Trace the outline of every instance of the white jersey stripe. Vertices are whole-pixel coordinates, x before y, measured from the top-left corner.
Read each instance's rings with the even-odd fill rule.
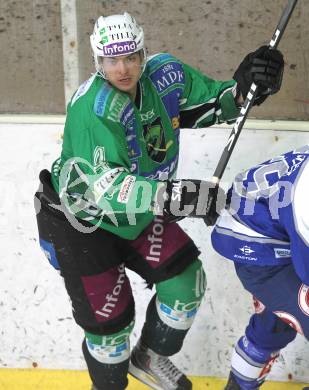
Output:
[[[215,228],[217,232],[225,235],[232,236],[239,239],[248,241],[252,242],[277,244],[284,245],[290,245],[290,243],[285,241],[274,239],[270,237],[263,235],[244,225],[237,221],[227,210],[223,210],[220,217],[219,217]]]

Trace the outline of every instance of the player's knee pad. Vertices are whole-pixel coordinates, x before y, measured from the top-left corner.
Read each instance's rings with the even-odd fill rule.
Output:
[[[160,318],[163,322],[174,329],[185,330],[190,329],[205,292],[206,286],[206,275],[202,267],[201,261],[197,259],[193,262],[181,273],[172,278],[158,283],[156,286],[157,293],[156,304],[157,311]]]
[[[130,353],[130,345],[129,336],[133,329],[134,325],[134,320],[129,325],[120,331],[119,332],[107,335],[96,335],[91,333],[85,332],[85,336],[86,344],[88,350],[91,356],[99,362],[106,364],[117,364],[129,359]]]
[[[253,343],[245,336],[242,336],[239,340],[234,349],[231,362],[231,370],[238,383],[242,389],[257,389],[265,380],[267,375],[270,371],[273,364],[280,354],[280,350],[272,351],[259,347]]]

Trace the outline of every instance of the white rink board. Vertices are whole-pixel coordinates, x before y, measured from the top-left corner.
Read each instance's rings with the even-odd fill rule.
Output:
[[[29,368],[35,362],[42,368],[84,369],[85,365],[82,356],[80,346],[83,333],[73,322],[70,306],[62,281],[57,272],[52,269],[38,247],[33,200],[33,195],[38,185],[38,173],[43,168],[49,168],[51,163],[60,154],[62,124],[8,124],[0,123],[1,154],[0,203],[0,231],[1,251],[0,268],[1,346],[0,367]],[[190,375],[208,375],[222,377],[227,375],[232,347],[242,333],[252,310],[251,297],[242,288],[234,273],[232,263],[218,257],[209,245],[210,228],[206,228],[201,220],[186,220],[181,223],[202,251],[201,257],[207,273],[208,283],[207,293],[196,320],[185,342],[182,352],[175,356],[175,362]],[[282,152],[309,143],[309,132],[261,130],[243,130],[223,180],[230,182],[237,172]],[[180,161],[178,176],[185,178],[208,178],[212,175],[230,131],[225,129],[212,127],[207,130],[183,130],[181,155],[186,158]],[[288,374],[292,374],[294,380],[309,381],[309,352],[308,343],[299,335],[295,342],[288,346],[273,369],[271,378],[275,380],[287,380]],[[137,319],[131,342],[135,342],[140,332],[147,303],[152,294],[137,275],[130,273],[133,288],[136,293]]]

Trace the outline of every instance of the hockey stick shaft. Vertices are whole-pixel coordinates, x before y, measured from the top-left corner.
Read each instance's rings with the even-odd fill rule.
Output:
[[[230,158],[246,119],[255,99],[257,92],[257,86],[254,82],[252,84],[241,109],[238,117],[234,125],[231,133],[229,137],[226,145],[221,156],[218,164],[216,168],[212,179],[214,183],[219,183],[219,182],[223,175],[226,167]],[[298,0],[289,0],[287,5],[282,14],[278,24],[270,42],[269,47],[273,49],[277,48],[294,9]]]

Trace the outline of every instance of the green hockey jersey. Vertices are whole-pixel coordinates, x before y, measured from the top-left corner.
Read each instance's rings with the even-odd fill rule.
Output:
[[[72,98],[68,106],[61,157],[55,161],[52,167],[52,184],[72,215],[126,239],[135,239],[154,218],[153,206],[159,186],[165,180],[172,177],[176,171],[179,153],[179,128],[194,128],[210,126],[217,123],[234,121],[239,113],[234,101],[235,89],[235,81],[214,81],[169,54],[159,54],[149,58],[138,84],[138,99],[134,102],[130,99],[129,95],[120,91],[96,74],[81,85]]]

